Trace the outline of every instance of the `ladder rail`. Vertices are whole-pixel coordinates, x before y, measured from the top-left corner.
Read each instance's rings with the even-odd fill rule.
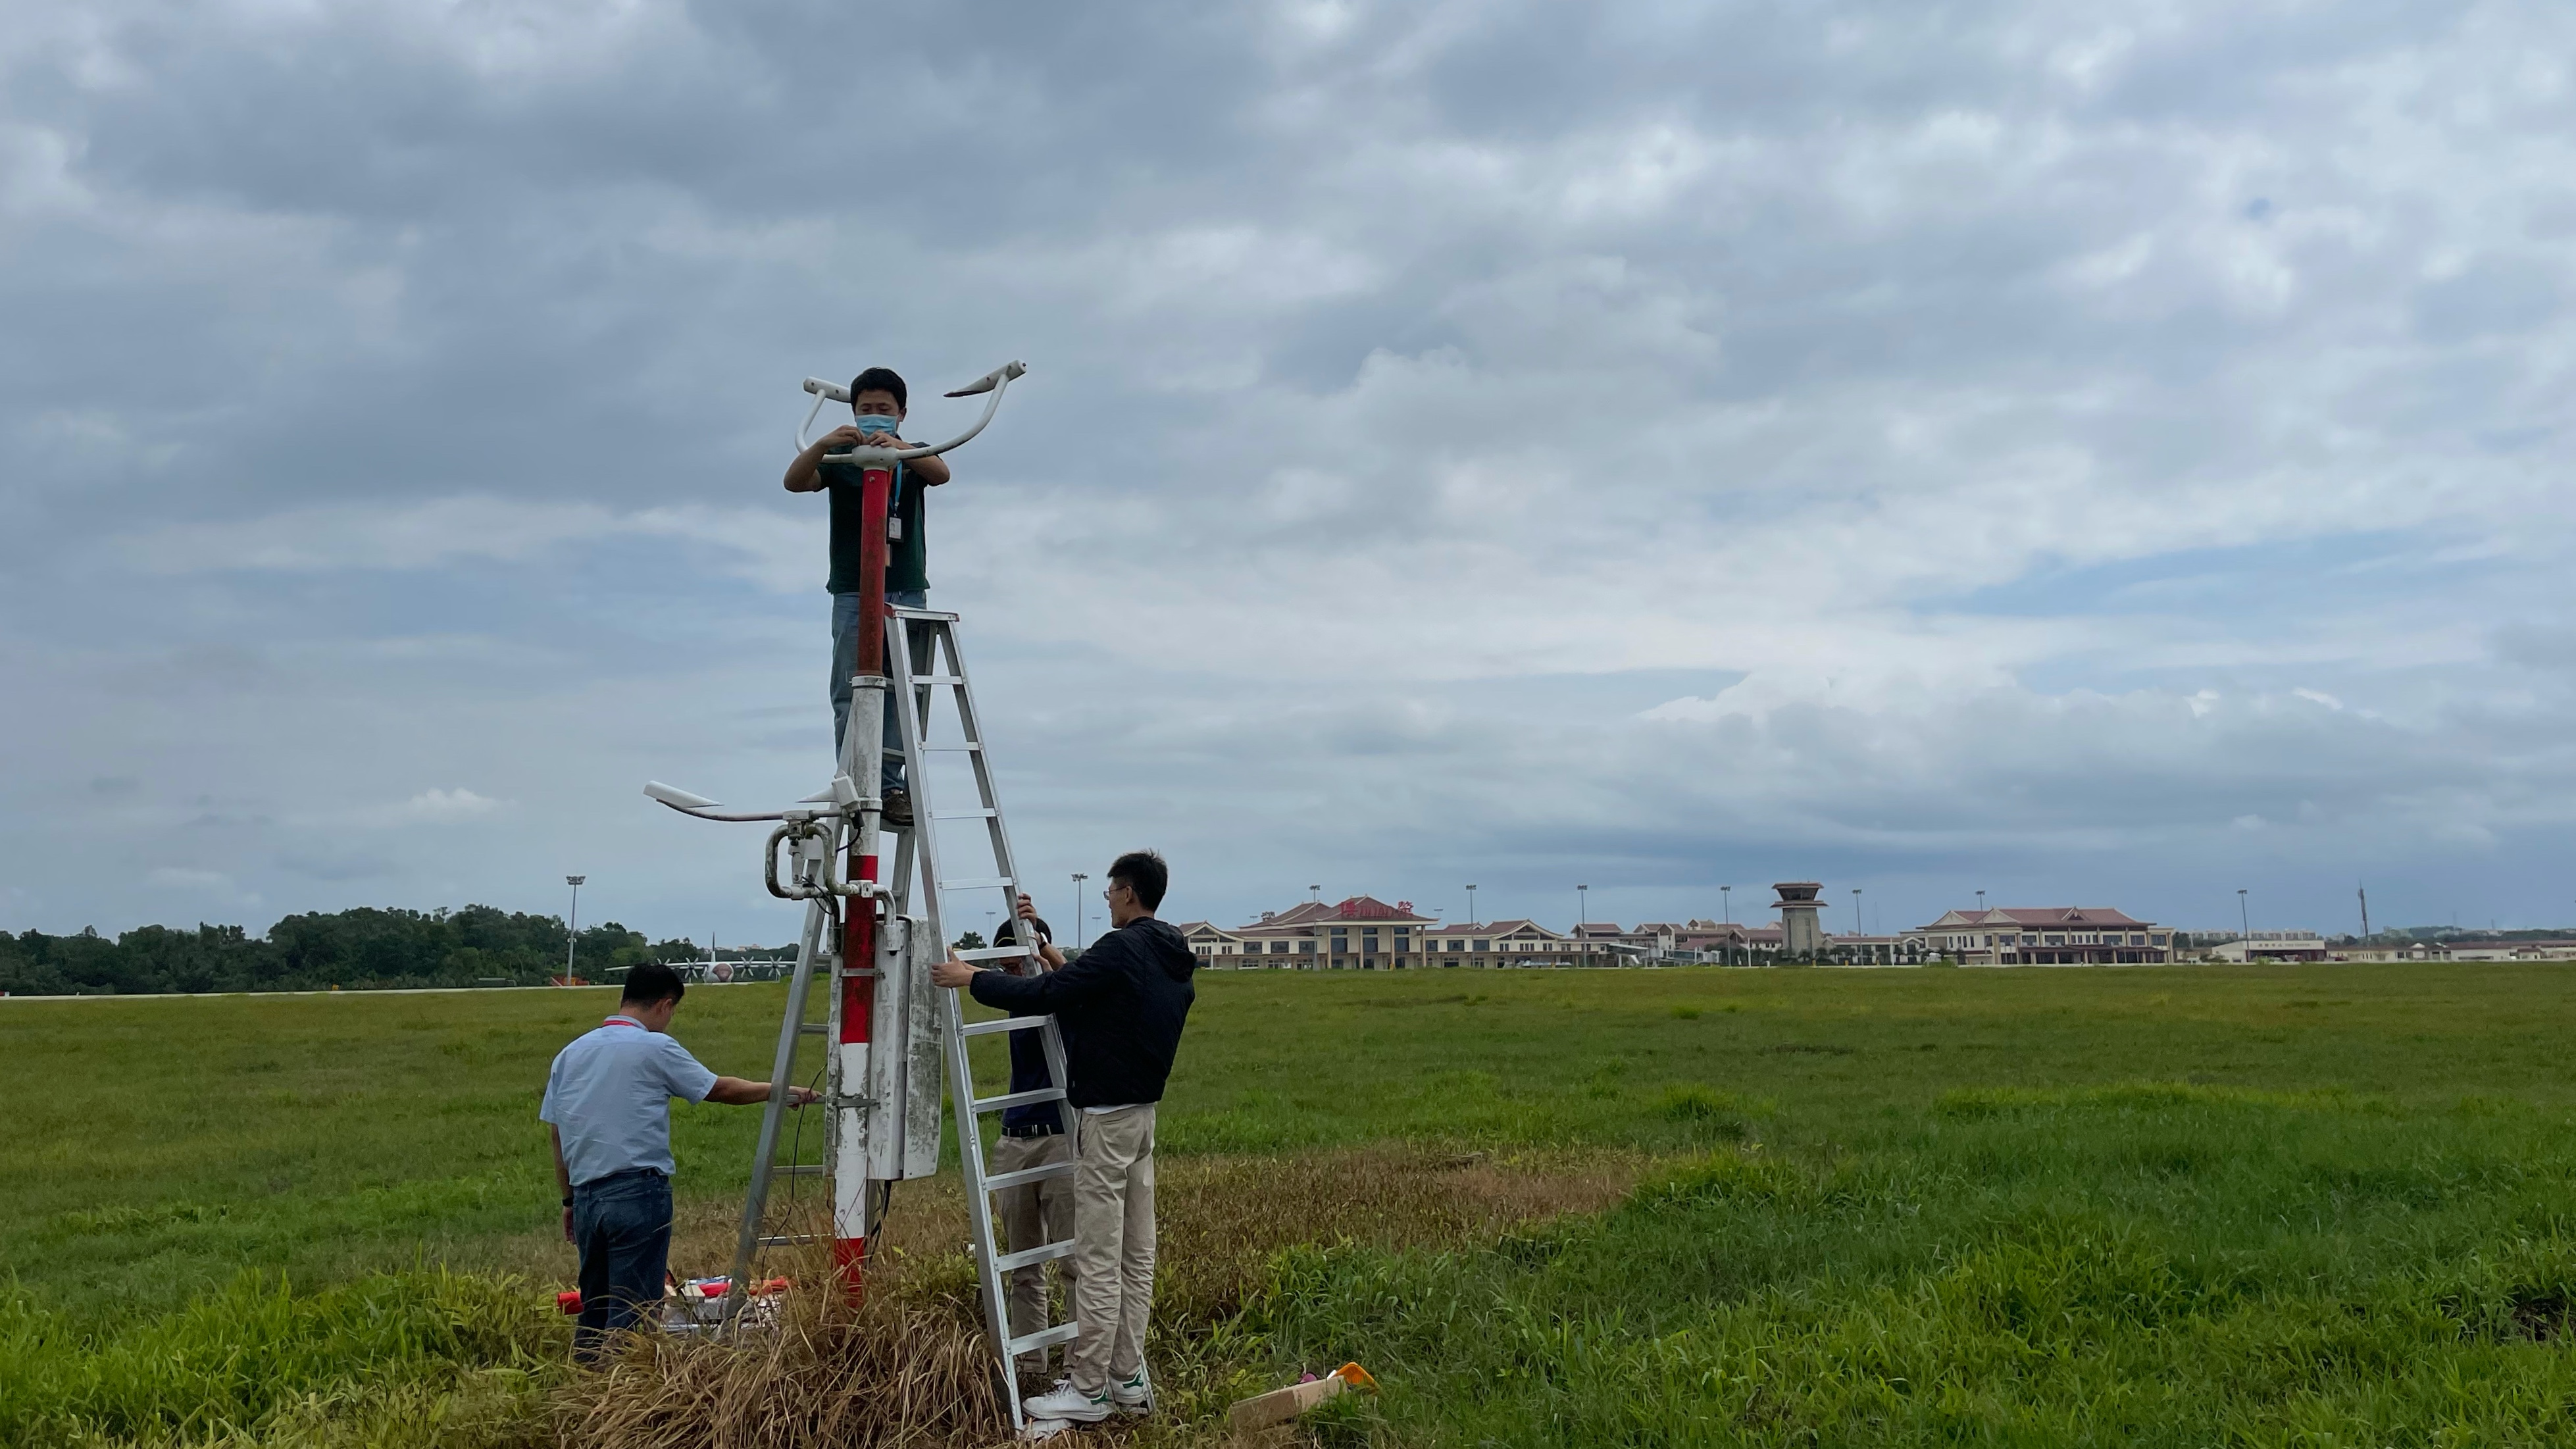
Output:
[[[991,1199],[982,1186],[987,1176],[971,1062],[965,1044],[962,1004],[956,990],[940,992],[951,1115],[954,1119],[987,1329],[1015,1432],[1026,1428],[1026,1414],[1018,1389],[1016,1366],[1008,1354],[1008,1303],[997,1259]],[[906,786],[913,805],[913,826],[907,833],[923,885],[921,913],[939,950],[948,942],[939,883],[942,867],[930,782],[921,745],[930,721],[930,687],[917,686],[908,638],[915,621],[889,611],[886,657],[894,674],[892,696],[906,704],[898,720],[906,764]],[[936,665],[936,639],[947,633],[944,620],[928,622],[933,648],[929,663]]]
[[[1001,916],[1012,921],[1023,951],[1006,953],[994,947],[971,955],[993,961],[1008,953],[1035,958],[1035,940],[1019,932],[1017,909],[1021,887],[953,614],[891,609],[887,620],[891,699],[910,701],[899,722],[915,824],[897,835],[896,900],[908,903],[915,873],[922,887],[921,915],[936,950],[945,952],[945,890],[998,889]],[[1077,1119],[1066,1096],[1070,1078],[1058,1024],[1053,1017],[968,1023],[959,991],[941,992],[949,1108],[955,1127],[988,1334],[1015,1431],[1029,1426],[1018,1385],[1018,1356],[1072,1341],[1080,1330],[1073,1318],[1015,1335],[1009,1317],[1007,1275],[1023,1268],[1071,1259],[1075,1244],[1067,1239],[999,1250],[992,1194],[1070,1178],[1078,1171],[1078,1160],[997,1174],[989,1170],[981,1130],[982,1116],[1005,1107],[1052,1100],[1067,1144],[1073,1143]],[[968,1040],[1033,1028],[1039,1033],[1049,1082],[1044,1088],[978,1095]],[[967,755],[978,798],[976,808],[942,813],[932,805],[926,746],[938,690],[949,689],[965,744],[940,750]],[[940,845],[940,821],[982,819],[996,875],[948,880]],[[911,646],[913,629],[921,630],[919,654]]]
[[[729,1283],[747,1283],[755,1256],[766,1244],[761,1231],[766,1215],[770,1184],[775,1175],[777,1145],[791,1093],[784,1089],[794,1078],[795,1056],[805,1034],[804,1021],[816,961],[830,937],[831,912],[822,900],[808,901],[807,918],[794,974],[791,979],[771,1073],[772,1093],[764,1108]],[[722,1319],[729,1321],[748,1294],[728,1293]]]
[[[997,866],[1007,878],[1018,879],[1016,860],[1006,831],[998,789],[992,770],[980,712],[973,695],[971,677],[951,623],[945,630],[962,736],[986,821]],[[1040,1036],[1051,1080],[1059,1086],[1069,1086],[1070,1076],[1059,1029],[1050,1014]],[[1068,1097],[1058,1099],[1059,1129],[1068,1145],[1078,1143],[1078,1114]],[[1016,900],[1006,901],[1006,909],[1016,911]]]
[[[1004,911],[1015,918],[1018,873],[985,740],[982,719],[974,697],[970,673],[956,636],[954,616],[941,625],[938,636],[944,639],[962,737],[978,792],[981,817],[986,822],[994,860],[1003,877],[1015,883],[1005,891]],[[1041,1033],[1051,1081],[1060,1086],[1069,1085],[1069,1073],[1058,1028],[1050,1015]],[[1058,1099],[1059,1129],[1068,1144],[1077,1142],[1077,1113],[1068,1099]]]

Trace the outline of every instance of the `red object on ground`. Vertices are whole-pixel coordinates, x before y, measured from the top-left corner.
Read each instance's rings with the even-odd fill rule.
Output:
[[[851,1304],[856,1305],[863,1297],[863,1279],[867,1242],[866,1238],[838,1238],[834,1244],[834,1271],[837,1282]]]
[[[559,1311],[566,1315],[578,1315],[582,1308],[582,1296],[578,1290],[560,1291],[555,1297]]]

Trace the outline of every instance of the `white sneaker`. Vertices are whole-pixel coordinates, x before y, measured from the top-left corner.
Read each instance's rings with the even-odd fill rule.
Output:
[[[1126,1413],[1139,1415],[1152,1413],[1154,1395],[1146,1370],[1141,1369],[1127,1380],[1112,1384],[1109,1397],[1115,1406]]]
[[[1082,1423],[1095,1423],[1106,1419],[1111,1411],[1111,1395],[1106,1392],[1096,1395],[1087,1394],[1067,1382],[1061,1388],[1025,1401],[1023,1408],[1030,1417],[1040,1419],[1059,1419]]]

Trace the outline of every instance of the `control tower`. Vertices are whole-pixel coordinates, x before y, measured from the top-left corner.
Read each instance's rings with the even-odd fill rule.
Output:
[[[1791,959],[1816,957],[1824,950],[1825,941],[1819,915],[1822,905],[1819,897],[1822,887],[1820,881],[1774,883],[1778,898],[1774,905],[1779,912],[1783,931],[1782,950],[1784,956]]]

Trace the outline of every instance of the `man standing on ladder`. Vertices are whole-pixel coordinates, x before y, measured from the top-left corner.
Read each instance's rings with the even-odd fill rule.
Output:
[[[787,492],[829,491],[833,659],[830,693],[834,709],[836,752],[847,730],[859,654],[858,635],[865,581],[861,562],[865,529],[858,471],[832,460],[865,442],[875,446],[910,447],[896,433],[906,413],[908,390],[904,378],[887,367],[869,367],[849,384],[854,423],[831,431],[804,450],[788,466],[783,481]],[[950,482],[951,472],[943,458],[932,456],[897,465],[888,513],[889,534],[884,575],[885,601],[890,607],[927,608],[923,490]],[[880,781],[884,823],[891,827],[908,827],[914,822],[900,755],[898,723],[890,709],[885,719]],[[927,666],[917,639],[913,644],[916,670]]]
[[[978,1002],[1005,1010],[1051,1013],[1062,1030],[1068,1067],[1067,1099],[1079,1112],[1075,1190],[1076,1321],[1070,1380],[1062,1389],[1027,1401],[1028,1412],[1041,1418],[1097,1423],[1116,1409],[1139,1414],[1152,1410],[1152,1391],[1143,1352],[1153,1290],[1155,1255],[1153,1135],[1156,1115],[1194,994],[1195,955],[1180,932],[1154,917],[1168,885],[1168,868],[1158,853],[1139,851],[1120,856],[1109,868],[1107,898],[1113,927],[1065,968],[1029,978],[976,967],[952,955],[932,972],[938,987],[968,987]]]

